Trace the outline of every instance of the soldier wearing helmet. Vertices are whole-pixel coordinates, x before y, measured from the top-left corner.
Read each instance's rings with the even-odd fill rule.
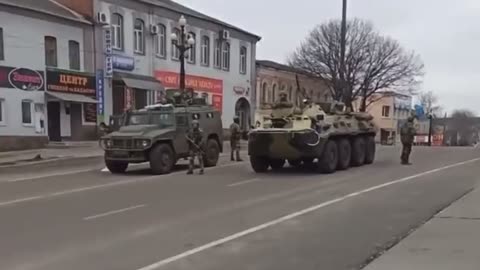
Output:
[[[414,125],[414,117],[410,116],[407,120],[402,126],[400,131],[402,147],[401,164],[404,165],[410,165],[409,158],[411,153],[412,147],[414,140],[414,136],[416,135],[416,131]]]
[[[236,116],[233,118],[233,122],[230,126],[230,131],[231,137],[230,135],[231,155],[231,161],[235,161],[234,156],[234,151],[236,154],[236,161],[239,162],[243,161],[240,157],[240,148],[241,132],[242,134],[241,128],[239,124],[239,118],[240,117]]]
[[[204,174],[203,149],[203,132],[200,128],[199,121],[193,119],[191,128],[186,136],[188,142],[189,148],[189,168],[187,174],[193,174],[195,157],[197,157],[199,161],[200,169],[200,174]]]

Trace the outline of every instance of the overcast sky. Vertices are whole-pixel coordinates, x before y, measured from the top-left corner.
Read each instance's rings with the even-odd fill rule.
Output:
[[[480,0],[349,0],[348,16],[367,19],[373,22],[379,31],[398,40],[407,49],[414,50],[423,58],[427,72],[422,89],[434,91],[440,99],[441,105],[448,111],[458,108],[468,108],[480,115]],[[341,0],[298,0],[294,1],[260,0],[175,0],[181,3],[213,17],[220,19],[261,36],[262,40],[257,44],[257,59],[267,59],[285,63],[286,58],[314,26],[332,18],[339,18],[341,14]]]

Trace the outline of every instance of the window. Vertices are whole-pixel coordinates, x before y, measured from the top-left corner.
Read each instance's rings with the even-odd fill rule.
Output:
[[[201,42],[201,64],[205,66],[209,66],[210,54],[210,41],[209,37],[205,36],[203,36]]]
[[[228,71],[230,68],[230,45],[228,42],[224,42],[222,48],[222,67],[223,69]]]
[[[215,42],[214,53],[214,66],[217,68],[221,68],[221,42],[218,38]]]
[[[3,28],[0,27],[0,60],[4,60],[5,59],[4,56],[4,43],[3,32]]]
[[[45,51],[45,64],[46,66],[57,67],[57,41],[55,37],[47,36],[46,36],[44,41]]]
[[[290,102],[293,101],[293,88],[291,85],[288,90],[288,98]]]
[[[76,41],[70,40],[69,43],[69,57],[70,69],[75,70],[80,70],[80,46],[78,42]]]
[[[261,100],[263,103],[267,103],[268,99],[267,96],[268,98],[267,91],[267,83],[265,83],[267,82],[263,83],[262,87],[261,96]]]
[[[195,113],[193,114],[192,115],[192,119],[195,120],[200,120],[200,114],[196,113]]]
[[[194,43],[190,49],[188,51],[187,61],[190,63],[195,64],[196,60],[196,44]],[[196,40],[196,35],[194,33],[190,32],[188,35],[187,40],[191,37],[192,38],[195,40]]]
[[[275,102],[276,101],[277,93],[276,95],[277,90],[277,86],[275,83],[272,88],[272,102]]]
[[[22,107],[22,122],[23,124],[27,124],[29,125],[33,123],[32,120],[32,102],[28,100],[24,100],[23,99],[21,109]]]
[[[0,99],[0,125],[5,124],[5,101],[4,99]]]
[[[158,24],[159,32],[155,40],[156,55],[163,58],[166,56],[166,29],[164,25],[160,24]]]
[[[243,46],[240,49],[240,73],[242,74],[246,74],[247,70],[247,48]]]
[[[123,50],[123,18],[120,14],[116,13],[113,13],[111,20],[112,30],[112,45],[113,49],[119,50]]]
[[[383,106],[382,109],[382,116],[385,117],[390,117],[390,106]]]
[[[173,40],[172,41],[172,59],[177,60],[179,59],[180,52],[178,48],[173,44],[175,44]],[[174,34],[176,34],[177,38],[180,39],[180,30],[176,28],[173,31]]]
[[[134,28],[134,52],[138,54],[144,54],[145,48],[144,22],[140,19],[136,19],[135,21]]]
[[[209,119],[213,119],[214,118],[214,114],[211,112],[210,112],[206,114],[207,118]]]

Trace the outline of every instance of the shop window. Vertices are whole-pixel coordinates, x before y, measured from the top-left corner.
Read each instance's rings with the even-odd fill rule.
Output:
[[[0,99],[0,125],[4,125],[6,121],[5,118],[5,101],[4,99]]]
[[[4,43],[3,32],[3,28],[0,27],[0,60],[4,60],[5,59],[4,56]]]
[[[190,49],[188,51],[187,61],[192,64],[195,64],[196,60],[196,43],[194,43]],[[196,35],[194,33],[190,32],[187,37],[187,41],[190,37],[193,38],[195,41],[196,39]]]
[[[136,19],[134,25],[134,53],[139,54],[144,54],[145,50],[145,39],[144,30],[145,26],[143,21],[140,19]]]
[[[80,70],[80,44],[76,41],[70,40],[69,43],[69,57],[70,69],[75,70]]]
[[[222,48],[222,69],[228,71],[230,68],[230,45],[228,42],[224,42]]]
[[[214,66],[217,68],[221,68],[221,62],[222,64],[221,57],[221,42],[218,38],[215,42],[214,46]]]
[[[53,67],[57,67],[57,41],[55,37],[49,36],[45,36],[44,42],[45,50],[45,65],[48,66]]]
[[[22,111],[22,123],[26,125],[30,125],[33,123],[32,120],[32,101],[28,100],[23,100],[21,105]]]
[[[162,24],[158,24],[159,32],[155,40],[156,55],[159,57],[164,58],[166,55],[166,27]]]
[[[210,40],[208,36],[203,36],[201,42],[201,64],[205,66],[209,66],[210,54]]]
[[[174,42],[176,41],[172,40],[172,59],[175,60],[179,60],[180,55],[180,51],[179,50],[176,46]],[[180,30],[177,28],[175,28],[172,34],[174,34],[176,35],[178,40],[180,40],[181,39],[180,34]]]
[[[390,117],[390,106],[383,106],[382,109],[382,117]]]
[[[112,45],[113,49],[119,50],[123,50],[123,33],[124,29],[123,24],[123,18],[120,14],[116,13],[113,13],[112,16],[111,20],[112,30]]]
[[[243,45],[240,49],[240,73],[242,74],[246,74],[247,70],[247,48],[244,46]]]

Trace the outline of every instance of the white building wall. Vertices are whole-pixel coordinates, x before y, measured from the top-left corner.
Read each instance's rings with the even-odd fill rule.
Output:
[[[68,44],[69,40],[74,40],[80,43],[80,50],[81,68],[83,69],[83,61],[84,57],[83,44],[83,29],[81,28],[11,13],[0,11],[0,26],[3,30],[5,60],[0,60],[0,66],[21,67],[39,71],[45,71],[44,36],[51,36],[56,37],[57,41],[57,56],[58,68],[63,69],[69,69],[69,61]],[[23,125],[21,119],[21,104],[22,100],[32,100],[34,103],[41,104],[45,103],[44,91],[24,91],[13,88],[0,88],[0,98],[5,100],[5,118],[6,125],[0,126],[0,136],[46,136],[47,125],[46,105],[44,105],[43,115],[45,128],[43,132],[39,133],[38,126],[36,131],[35,125]],[[32,119],[42,119],[41,113],[35,114],[34,106],[32,109]]]

